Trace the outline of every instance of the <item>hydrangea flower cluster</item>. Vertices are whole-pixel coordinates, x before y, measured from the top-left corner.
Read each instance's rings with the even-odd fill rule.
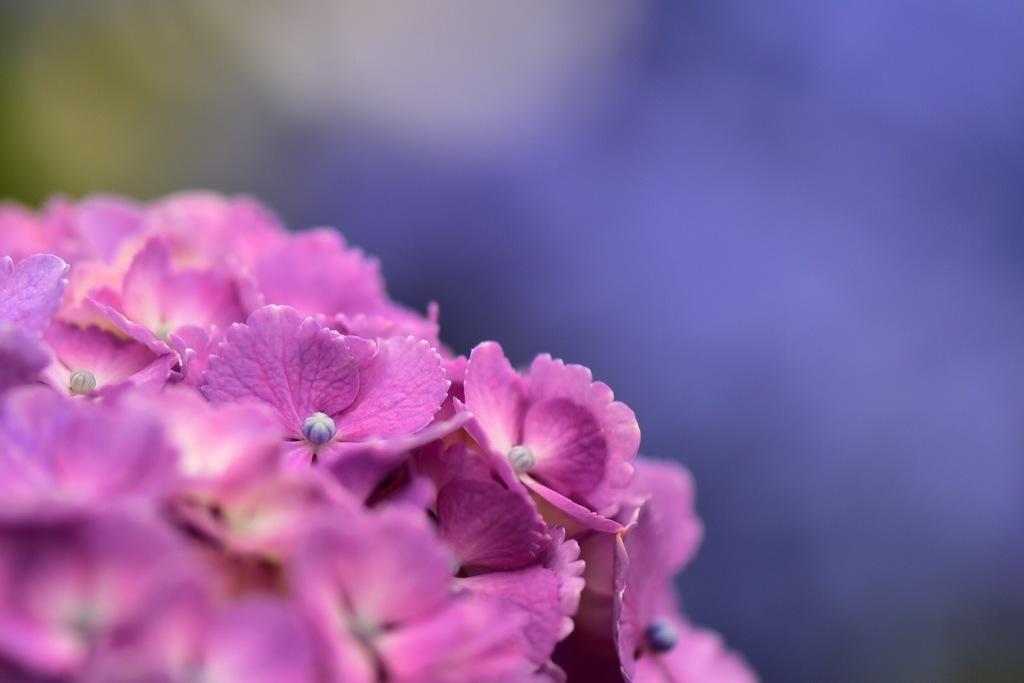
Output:
[[[0,206],[0,433],[0,681],[175,682],[536,683],[562,681],[753,682],[756,676],[716,635],[690,625],[679,612],[672,578],[692,556],[701,537],[689,475],[674,463],[637,458],[640,434],[634,414],[585,368],[539,355],[527,369],[515,370],[497,343],[483,342],[465,359],[441,345],[436,306],[423,316],[390,300],[377,265],[329,229],[289,233],[272,214],[250,199],[195,193],[143,205],[115,197],[52,201],[39,213],[9,204]]]

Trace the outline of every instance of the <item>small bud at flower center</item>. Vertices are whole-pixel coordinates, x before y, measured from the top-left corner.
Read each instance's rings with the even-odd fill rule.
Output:
[[[306,439],[316,445],[321,445],[325,443],[335,436],[337,430],[334,420],[329,416],[322,412],[316,412],[306,418],[302,425],[302,432]]]
[[[536,463],[536,458],[532,451],[528,446],[522,445],[518,445],[509,450],[507,456],[508,460],[517,472],[523,472],[532,468]]]
[[[651,651],[658,653],[668,652],[674,648],[678,641],[678,632],[675,626],[669,621],[665,619],[656,619],[647,626],[645,633],[647,644]]]
[[[96,377],[92,372],[86,371],[76,371],[69,377],[69,388],[72,394],[77,395],[82,395],[87,394],[95,390],[97,383]]]

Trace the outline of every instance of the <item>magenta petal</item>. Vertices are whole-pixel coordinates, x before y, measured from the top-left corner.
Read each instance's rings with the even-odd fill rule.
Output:
[[[575,537],[589,530],[615,534],[623,528],[618,522],[596,513],[524,474],[521,479],[526,486],[535,494],[539,510],[549,524],[565,527],[567,536]]]
[[[500,570],[519,569],[534,560],[546,535],[546,525],[532,502],[520,486],[508,490],[496,481],[459,478],[442,487],[437,496],[437,515],[442,536],[452,548],[461,565]]]
[[[543,565],[556,573],[561,581],[560,596],[561,594],[563,615],[560,639],[564,638],[572,632],[574,624],[572,617],[578,612],[582,592],[585,586],[583,575],[587,565],[581,558],[580,545],[574,540],[566,540],[565,528],[559,527],[551,527],[548,547],[544,553]]]
[[[213,683],[313,683],[318,680],[316,673],[316,656],[309,628],[296,608],[290,603],[269,598],[249,598],[226,607],[211,626],[211,631],[205,640],[205,654],[201,679]]]
[[[0,321],[8,321],[30,332],[40,334],[47,328],[60,305],[67,282],[68,265],[60,258],[47,254],[38,254],[27,257],[16,265],[10,257],[0,258]]]
[[[632,476],[631,462],[636,456],[640,442],[640,431],[633,411],[624,404],[616,401],[610,388],[603,383],[593,381],[591,372],[583,366],[566,364],[547,355],[540,355],[532,362],[529,376],[530,386],[529,401],[532,406],[551,399],[566,399],[587,410],[598,424],[607,454],[604,463],[604,473],[601,482],[583,496],[597,512],[613,514],[617,503],[617,493],[628,484]]]
[[[55,349],[58,362],[50,365],[46,372],[47,379],[56,387],[67,392],[71,374],[77,371],[87,371],[94,374],[97,390],[127,381],[138,386],[163,386],[170,374],[170,367],[178,360],[171,354],[160,356],[147,347],[131,339],[127,340],[94,326],[82,329],[62,323],[55,323],[48,332],[46,338]]]
[[[637,458],[635,476],[629,491],[651,498],[641,509],[637,533],[631,544],[631,554],[642,553],[645,563],[657,552],[658,564],[665,566],[673,574],[684,566],[695,554],[703,535],[703,526],[695,511],[695,492],[692,478],[687,470],[674,461]],[[645,545],[641,550],[636,547],[639,542]]]
[[[230,324],[241,321],[245,316],[243,311],[237,284],[233,278],[224,273],[213,270],[187,270],[170,275],[163,283],[161,303],[165,325],[173,329],[186,325],[197,325],[204,328],[217,327],[225,330]]]
[[[341,335],[323,327],[312,318],[302,319],[298,312],[288,307],[271,305],[255,311],[245,325],[237,324],[231,326],[216,355],[211,357],[203,391],[212,402],[256,400],[270,405],[277,413],[289,436],[299,438],[301,423],[314,412],[337,414],[349,406],[357,395],[360,380],[354,359]]]
[[[489,573],[459,580],[460,584],[465,587],[477,598],[488,601],[504,610],[522,615],[526,624],[522,632],[527,647],[526,652],[532,662],[539,665],[549,659],[562,631],[561,582],[556,573],[543,567],[531,567],[517,571]]]
[[[337,231],[329,229],[318,229],[290,235],[277,247],[266,252],[255,266],[256,280],[267,301],[294,307],[303,315],[373,313],[387,301],[377,262],[365,258],[361,251],[347,248],[343,239]]]
[[[472,350],[466,370],[465,387],[466,405],[476,419],[466,427],[485,449],[490,449],[504,455],[514,446],[520,444],[525,395],[523,381],[513,369],[499,344],[492,342],[483,342]]]
[[[37,338],[35,333],[11,325],[5,321],[0,321],[0,392],[11,387],[32,382],[51,360],[46,348]]]
[[[179,472],[186,477],[209,480],[227,484],[239,479],[250,480],[272,477],[278,470],[282,430],[268,407],[260,404],[225,404],[211,406],[199,393],[185,387],[171,386],[159,394],[143,398],[143,407],[162,416],[164,423],[173,426],[166,437],[179,451]]]
[[[600,427],[590,411],[566,399],[552,398],[531,406],[526,414],[523,430],[523,443],[531,448],[536,457],[536,464],[529,472],[554,489],[566,495],[585,493],[593,489],[603,478],[607,454],[606,445]]]
[[[158,419],[129,398],[92,403],[74,401],[47,389],[33,387],[9,393],[4,401],[0,425],[0,506],[49,500],[92,503],[136,495],[150,496],[165,490],[174,482],[176,455],[164,440],[163,427]]]
[[[411,452],[434,441],[441,448],[441,440],[462,427],[469,418],[468,413],[463,413],[443,421],[434,421],[424,429],[407,436],[402,436],[380,441],[358,442],[354,443],[333,442],[318,453],[318,462],[343,486],[363,501],[369,496],[386,477],[410,457]],[[305,456],[308,463],[308,448]]]
[[[384,634],[378,641],[378,650],[382,655],[389,683],[462,683],[499,682],[520,683],[529,680],[529,673],[536,668],[528,659],[519,631],[524,624],[523,616],[482,601],[464,599],[420,622]]]
[[[148,326],[153,330],[164,317],[162,304],[163,292],[163,282],[170,270],[170,252],[163,240],[157,239],[149,239],[141,251],[136,254],[124,277],[121,291],[122,311],[129,319]]]
[[[128,238],[137,233],[142,221],[142,210],[136,203],[119,197],[111,196],[97,196],[87,199],[78,205],[75,223],[75,231],[83,247],[82,251],[90,257],[99,259],[105,262],[113,262],[120,247]]]
[[[300,552],[297,584],[305,600],[319,611],[326,611],[333,614],[328,621],[337,619],[339,610],[345,613],[343,618],[359,625],[364,632],[375,632],[386,626],[423,618],[441,608],[449,600],[452,569],[451,560],[422,513],[403,507],[390,507],[368,512],[360,507],[347,514],[334,514],[334,524],[313,529]]]
[[[167,343],[160,339],[150,327],[130,320],[119,310],[121,306],[119,298],[115,292],[109,288],[103,287],[95,290],[89,296],[84,299],[84,304],[92,308],[127,336],[143,344],[158,355],[169,354],[171,350]]]
[[[249,197],[227,197],[211,192],[187,192],[170,196],[150,206],[146,212],[143,230],[145,234],[158,236],[165,240],[171,249],[174,263],[184,266],[207,266],[211,264],[249,265],[285,238],[285,231],[279,220],[265,207]]]
[[[181,541],[149,515],[133,516],[122,510],[105,512],[95,511],[82,517],[52,522],[33,521],[21,522],[0,521],[0,660],[11,659],[41,673],[61,676],[61,680],[82,680],[78,675],[93,653],[110,642],[115,633],[147,628],[164,613],[168,596],[193,583],[194,575]]]
[[[173,332],[169,334],[169,340],[177,352],[181,362],[182,382],[196,388],[201,388],[206,382],[204,375],[205,371],[209,369],[209,361],[216,348],[223,339],[223,335],[220,330],[214,327],[209,330],[193,325],[186,325],[180,327]]]
[[[359,369],[359,392],[352,405],[336,420],[339,439],[347,441],[359,441],[374,437],[388,437],[416,432],[428,425],[445,398],[449,384],[445,378],[440,358],[427,342],[408,337],[378,340],[376,353],[365,365],[361,363]]]
[[[727,648],[722,639],[717,633],[693,627],[676,618],[669,621],[679,634],[678,644],[665,654],[642,656],[637,662],[633,680],[639,683],[756,683],[758,679],[741,656]]]

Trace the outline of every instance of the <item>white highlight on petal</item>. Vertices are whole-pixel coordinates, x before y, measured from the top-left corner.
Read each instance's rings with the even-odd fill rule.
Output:
[[[523,472],[532,468],[536,463],[535,455],[529,447],[524,445],[516,445],[508,452],[507,457],[514,469],[518,472]]]
[[[69,379],[69,389],[72,394],[77,395],[85,395],[95,390],[97,383],[96,377],[92,372],[79,370],[72,373]]]
[[[329,416],[322,412],[315,412],[304,420],[302,427],[302,432],[306,439],[316,445],[322,445],[334,437],[337,430],[334,420]]]

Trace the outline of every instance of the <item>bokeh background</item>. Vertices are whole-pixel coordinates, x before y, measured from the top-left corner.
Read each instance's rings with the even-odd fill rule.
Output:
[[[0,195],[35,205],[55,191],[77,196],[104,190],[149,199],[187,187],[251,193],[268,202],[292,228],[330,224],[382,261],[392,295],[412,307],[440,301],[443,338],[460,353],[484,339],[498,339],[516,364],[544,351],[588,366],[639,414],[645,453],[681,459],[696,476],[707,536],[700,556],[679,579],[685,606],[694,621],[722,631],[768,682],[1020,683],[1024,673],[1024,3],[1007,0],[781,0],[578,0],[345,2],[325,0],[1,0],[0,5]]]

